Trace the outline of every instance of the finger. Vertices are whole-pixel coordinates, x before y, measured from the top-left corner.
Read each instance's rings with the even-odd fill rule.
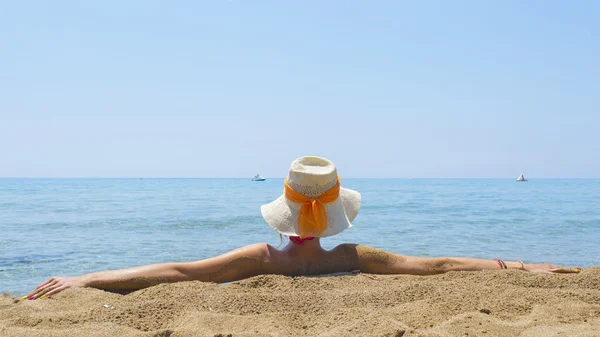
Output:
[[[55,281],[52,282],[47,284],[42,287],[35,288],[35,289],[26,296],[25,297],[25,298],[30,299],[40,293],[42,290],[52,286],[57,282]]]
[[[56,281],[57,280],[53,277],[38,285],[34,290],[36,290],[52,282]]]
[[[52,282],[45,285],[46,286],[41,287],[37,290],[38,292],[43,291],[43,290],[56,285],[57,283],[58,285],[60,281],[56,280]]]
[[[27,298],[36,297],[40,294],[40,292],[44,291],[44,290],[54,286],[60,282],[57,280],[53,280],[52,282],[45,285],[43,287],[37,288],[27,296]]]
[[[567,268],[560,267],[556,268],[550,269],[551,272],[556,273],[579,273],[580,269],[576,268]]]
[[[37,294],[33,296],[34,298],[32,299],[36,299],[40,298],[45,297],[47,293],[59,287],[64,286],[60,283],[57,283],[50,286],[40,290]]]
[[[62,291],[68,287],[64,286],[61,286],[59,287],[54,289],[45,294],[45,298],[47,298],[57,293]]]
[[[34,295],[40,288],[48,285],[49,283],[54,282],[54,278],[51,278],[40,284],[33,290],[28,294],[27,295],[22,297],[22,299],[25,299]]]

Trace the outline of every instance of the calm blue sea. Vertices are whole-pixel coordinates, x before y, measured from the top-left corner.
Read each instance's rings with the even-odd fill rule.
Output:
[[[262,242],[279,245],[279,236],[261,219],[259,207],[279,196],[282,190],[283,179],[269,179],[264,182],[252,182],[248,179],[0,179],[0,291],[21,296],[49,277],[59,275],[74,275],[96,271],[171,261],[189,261],[207,258],[247,244]],[[485,258],[521,259],[527,262],[547,262],[571,266],[600,265],[600,180],[531,180],[524,183],[498,179],[344,179],[341,185],[360,191],[363,196],[362,208],[352,228],[334,237],[322,240],[327,248],[345,242],[362,243],[406,255],[431,256],[463,256]]]

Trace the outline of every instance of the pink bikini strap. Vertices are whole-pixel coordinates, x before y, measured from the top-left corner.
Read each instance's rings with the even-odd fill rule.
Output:
[[[298,236],[290,236],[289,238],[291,242],[292,242],[299,245],[303,245],[304,241],[307,241],[312,240],[316,237],[310,237],[302,238]]]

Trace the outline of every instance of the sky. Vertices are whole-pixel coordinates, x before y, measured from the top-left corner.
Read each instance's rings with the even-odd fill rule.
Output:
[[[342,177],[389,178],[515,178],[522,173],[528,178],[600,178],[600,2],[596,1],[138,1],[5,1],[0,1],[0,177],[251,177],[258,172],[267,177],[284,177],[292,160],[303,155],[319,155],[332,159]]]

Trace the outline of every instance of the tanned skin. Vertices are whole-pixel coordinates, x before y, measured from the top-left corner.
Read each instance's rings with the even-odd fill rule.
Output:
[[[500,269],[498,262],[493,260],[448,257],[434,258],[423,258],[399,255],[374,248],[355,244],[342,244],[331,250],[325,250],[321,246],[319,237],[299,245],[290,241],[284,248],[279,249],[264,243],[251,245],[234,250],[219,256],[194,262],[182,263],[169,263],[148,265],[119,270],[98,272],[74,277],[54,277],[40,284],[27,297],[34,299],[42,297],[48,297],[66,289],[74,287],[90,287],[114,291],[125,290],[136,290],[162,283],[169,283],[194,280],[219,283],[230,282],[264,274],[274,274],[290,276],[315,275],[357,271],[375,274],[396,274],[431,275],[454,271],[471,271]],[[507,261],[507,269],[521,269],[529,272],[550,274],[557,273],[576,273],[579,269],[563,268],[548,264],[525,264]]]

